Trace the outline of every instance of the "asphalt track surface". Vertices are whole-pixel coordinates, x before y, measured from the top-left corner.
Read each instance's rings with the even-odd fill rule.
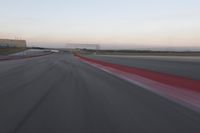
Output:
[[[0,133],[200,133],[200,114],[170,101],[144,89],[135,85],[118,78],[107,73],[82,62],[72,55],[67,53],[62,55],[58,53],[40,57],[20,60],[4,61],[0,62]]]
[[[130,57],[122,56],[90,56],[90,58],[98,59],[99,60],[106,61],[111,63],[118,64],[135,67],[142,68],[155,71],[158,72],[170,74],[188,78],[196,80],[200,80],[200,57],[168,57],[160,56],[162,57],[156,56],[149,57],[145,56],[134,56]]]

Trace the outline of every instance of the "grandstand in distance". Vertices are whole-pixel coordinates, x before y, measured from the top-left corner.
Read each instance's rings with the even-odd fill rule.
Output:
[[[17,47],[22,48],[26,47],[26,40],[22,40],[8,39],[0,39],[0,47],[7,47],[5,48],[10,47]]]
[[[96,44],[86,44],[72,43],[68,43],[67,45],[66,43],[66,48],[69,49],[88,49],[99,50],[100,49],[100,45]]]

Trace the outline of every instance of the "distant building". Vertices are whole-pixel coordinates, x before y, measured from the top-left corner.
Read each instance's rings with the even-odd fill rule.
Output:
[[[7,39],[0,39],[0,47],[23,47],[21,48],[26,47],[26,40],[21,40]]]
[[[72,43],[68,43],[67,45],[66,43],[66,48],[69,49],[85,49],[98,50],[100,49],[100,45],[98,44],[86,44]]]

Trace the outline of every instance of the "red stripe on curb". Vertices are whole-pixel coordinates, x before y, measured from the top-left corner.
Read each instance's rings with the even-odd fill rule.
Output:
[[[197,91],[192,91],[188,89],[183,89],[165,84],[149,79],[138,75],[125,72],[122,71],[117,69],[101,65],[102,64],[99,64],[87,61],[83,59],[79,58],[82,61],[88,64],[106,72],[116,76],[129,82],[139,86],[157,94],[170,100],[182,105],[195,111],[200,112],[200,93],[196,92]]]
[[[125,72],[132,74],[135,74],[152,80],[165,84],[181,88],[192,90],[198,92],[200,92],[200,81],[198,80],[194,80],[183,77],[167,74],[153,71],[140,68],[132,67],[116,64],[114,64],[102,61],[89,58],[78,55],[74,55],[84,60],[94,63],[98,64],[112,68]]]

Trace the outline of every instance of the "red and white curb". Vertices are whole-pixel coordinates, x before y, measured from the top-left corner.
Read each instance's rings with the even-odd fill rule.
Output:
[[[170,100],[180,104],[195,111],[200,112],[200,92],[198,91],[194,91],[190,89],[173,86],[169,84],[165,84],[139,75],[131,73],[128,73],[118,69],[103,65],[99,63],[88,60],[84,57],[83,58],[79,56],[78,57],[79,59],[84,62],[95,67],[113,75],[114,75],[129,82],[139,86],[157,94]]]

